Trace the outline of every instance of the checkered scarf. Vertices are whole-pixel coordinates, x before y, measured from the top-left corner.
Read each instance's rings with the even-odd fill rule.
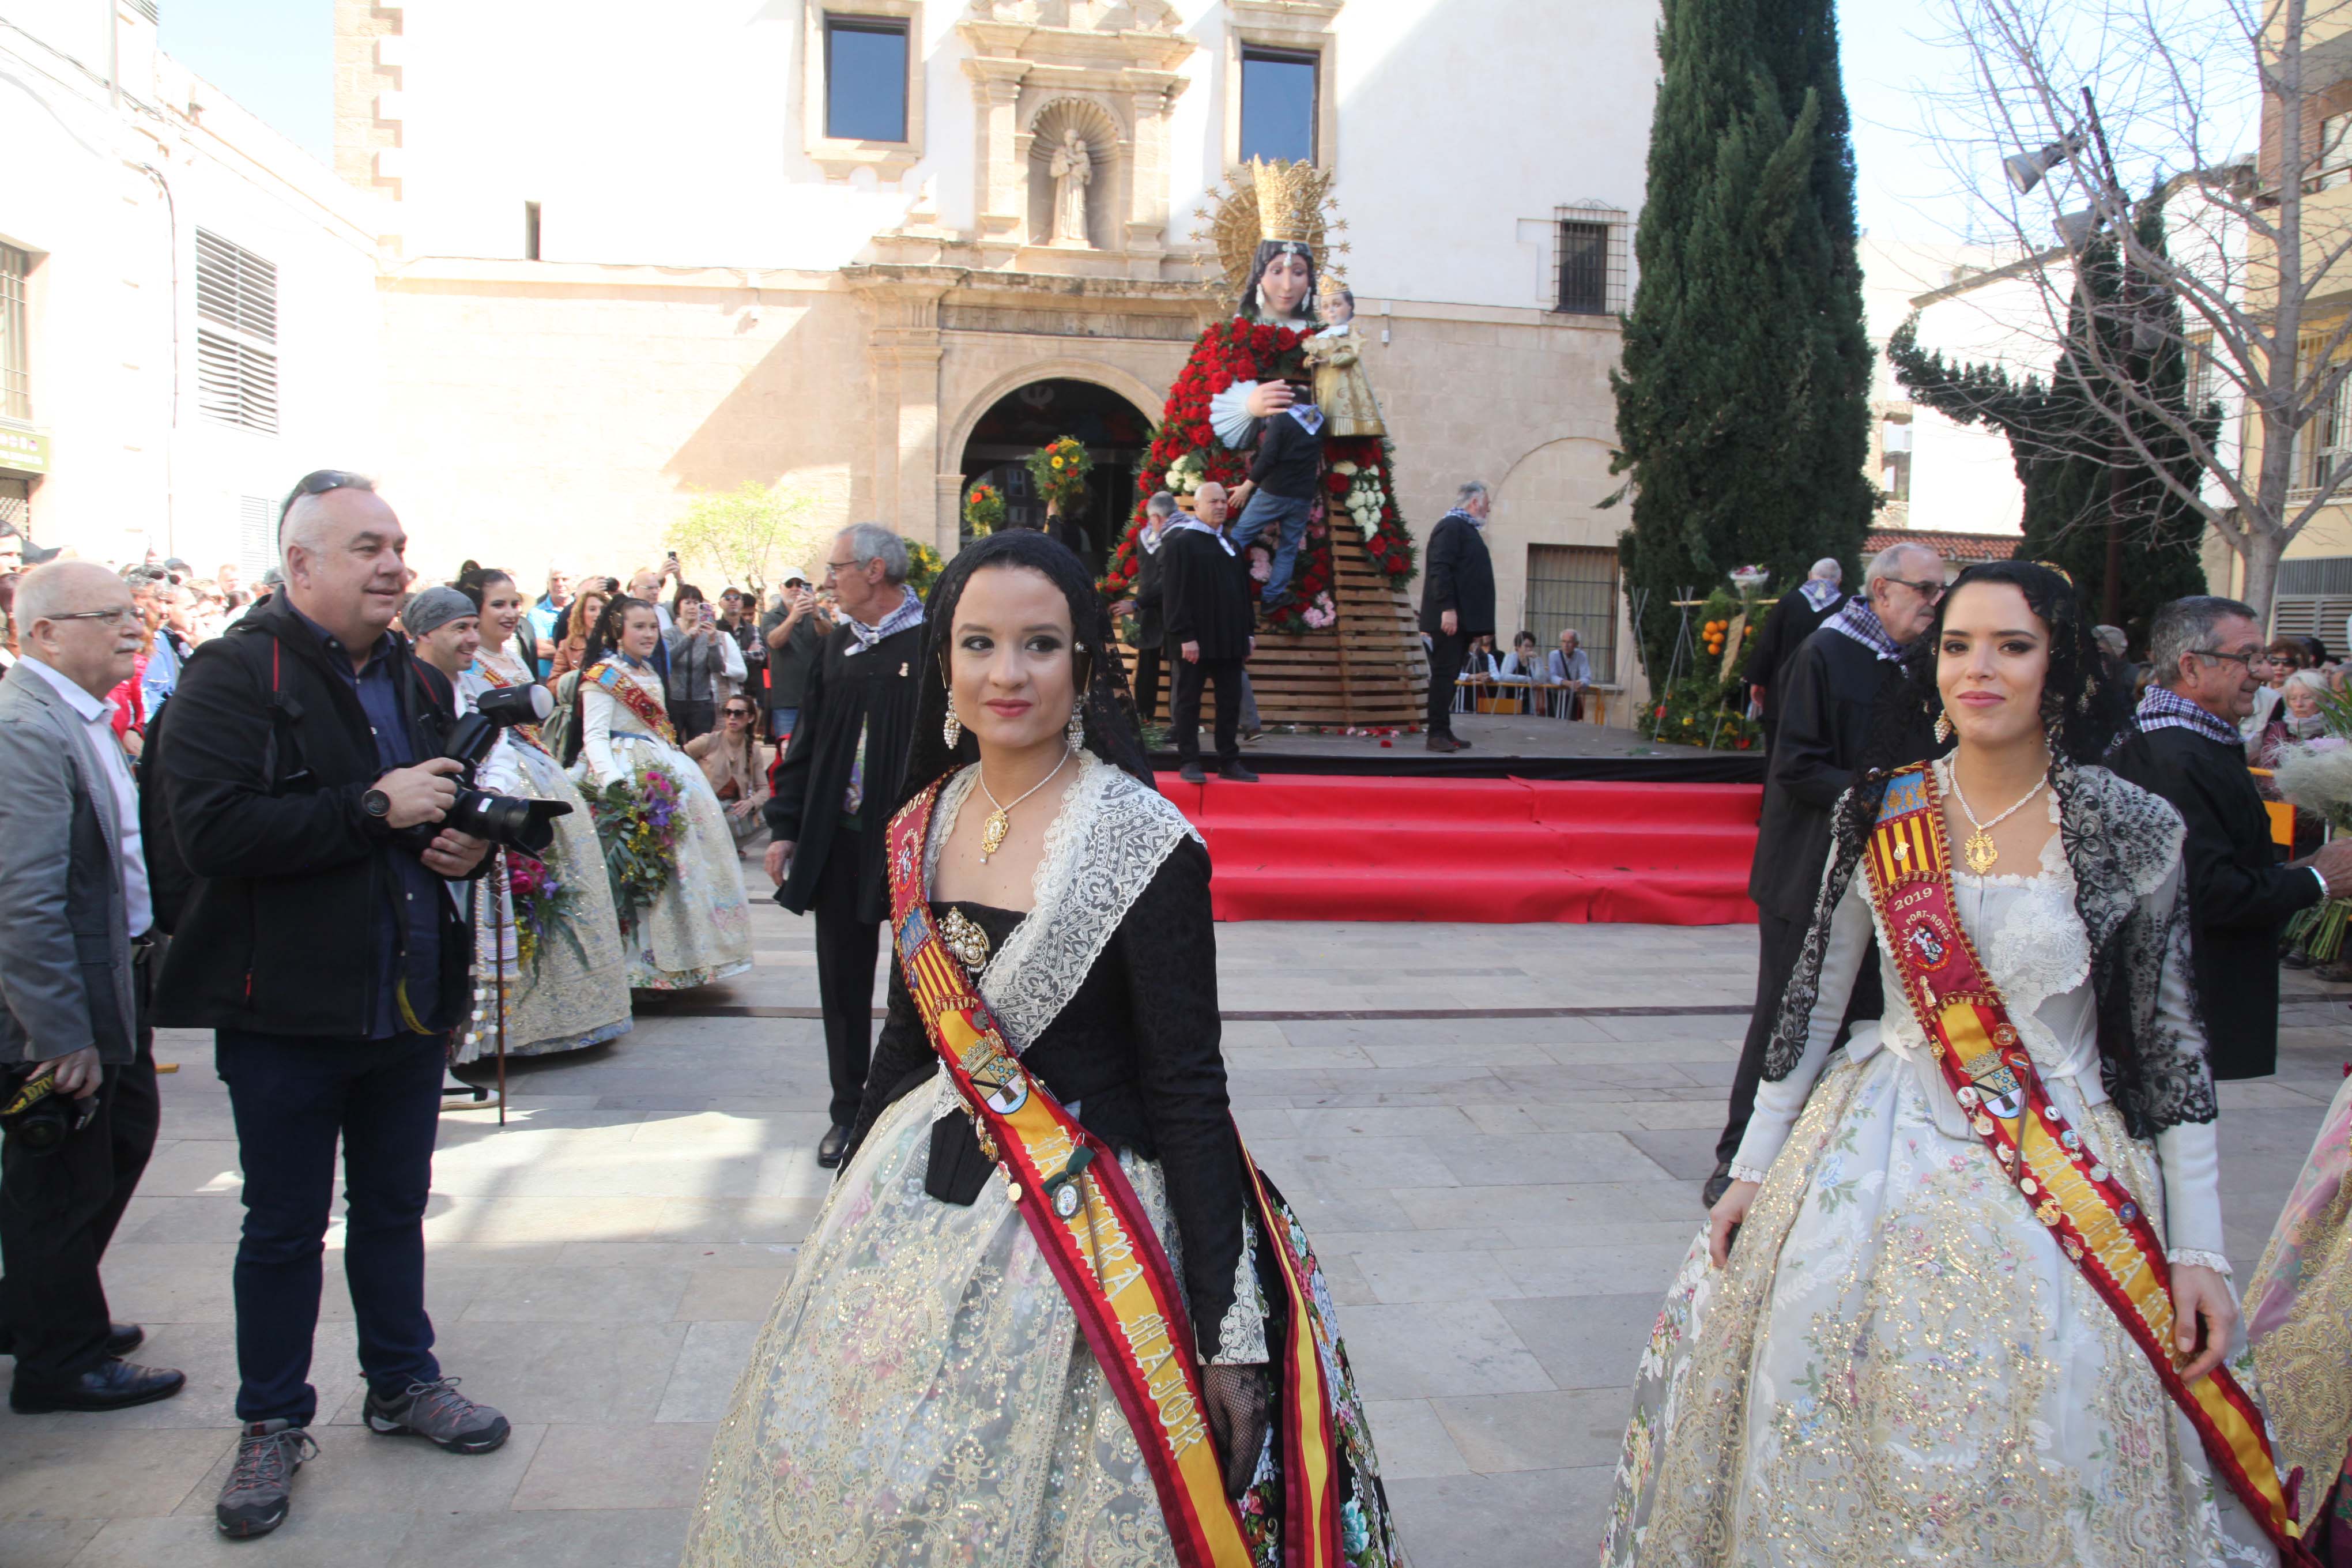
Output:
[[[1883,660],[1900,660],[1903,650],[1888,635],[1865,595],[1857,594],[1836,614],[1824,623],[1824,628],[1837,631],[1869,647]]]
[[[2242,745],[2243,739],[2237,727],[2159,684],[2149,685],[2134,717],[2137,727],[2144,732],[2164,728],[2186,728],[2221,743]]]

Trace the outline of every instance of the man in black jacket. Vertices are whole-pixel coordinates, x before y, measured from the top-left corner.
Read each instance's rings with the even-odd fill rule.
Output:
[[[1311,387],[1294,384],[1295,403],[1263,420],[1259,447],[1246,482],[1236,489],[1233,500],[1244,509],[1232,534],[1235,551],[1243,560],[1260,534],[1271,527],[1278,531],[1272,551],[1269,575],[1260,598],[1268,612],[1283,609],[1296,599],[1289,587],[1322,475],[1324,416],[1311,400]]]
[[[2268,1076],[2276,1067],[2279,931],[2289,915],[2326,897],[2352,894],[2352,840],[2336,839],[2305,860],[2280,865],[2262,801],[2250,776],[2239,721],[2247,717],[2271,666],[2259,621],[2249,605],[2224,598],[2195,595],[2160,607],[2149,630],[2155,677],[2136,716],[2135,730],[2110,759],[2116,773],[2173,804],[2187,826],[2182,856],[2192,924],[2193,967],[2206,1028],[2209,1061],[2216,1079]]]
[[[1456,683],[1471,642],[1496,630],[1496,589],[1492,562],[1482,533],[1492,504],[1486,486],[1475,479],[1460,487],[1456,506],[1437,521],[1424,552],[1420,630],[1431,637],[1426,748],[1439,752],[1469,748],[1452,730],[1451,715]]]
[[[1770,610],[1748,652],[1743,674],[1754,701],[1759,706],[1766,753],[1769,755],[1777,731],[1780,714],[1775,690],[1780,677],[1798,648],[1844,603],[1841,564],[1832,557],[1815,562],[1806,581],[1793,591],[1780,596]]]
[[[1164,640],[1163,575],[1160,552],[1166,528],[1180,510],[1172,494],[1162,489],[1147,500],[1147,519],[1138,540],[1137,573],[1133,595],[1117,612],[1134,616],[1137,625],[1135,645],[1138,653],[1133,689],[1140,723],[1152,723],[1158,704]]]
[[[487,1453],[509,1436],[505,1417],[460,1395],[437,1365],[424,1298],[424,1235],[447,1035],[469,1003],[470,947],[448,884],[478,873],[487,845],[446,828],[431,833],[456,798],[445,747],[449,684],[386,628],[405,595],[404,535],[394,513],[362,479],[329,469],[305,477],[281,515],[285,587],[192,657],[163,727],[159,764],[170,833],[192,879],[159,978],[157,1023],[212,1029],[238,1134],[247,1214],[235,1268],[241,1443],[215,1507],[218,1528],[231,1536],[260,1535],[282,1522],[318,1398],[308,1379],[340,1142],[347,1199],[345,1263],[367,1392],[362,1418],[377,1433],[420,1435],[456,1453]]]
[[[1244,568],[1234,545],[1205,521],[1179,514],[1163,531],[1160,549],[1164,640],[1178,651],[1171,708],[1171,738],[1180,761],[1180,775],[1190,784],[1205,783],[1199,750],[1199,710],[1204,685],[1214,681],[1216,745],[1221,776],[1239,782],[1256,782],[1257,775],[1239,760],[1243,664],[1254,650],[1254,619]]]
[[[1929,630],[1945,586],[1942,561],[1926,546],[1904,544],[1881,552],[1867,567],[1864,595],[1853,598],[1800,647],[1782,672],[1782,726],[1769,769],[1748,890],[1759,908],[1759,965],[1756,1000],[1730,1095],[1727,1121],[1717,1145],[1718,1165],[1702,1192],[1709,1207],[1730,1180],[1730,1162],[1745,1132],[1781,998],[1810,926],[1832,844],[1832,809],[1866,761],[1895,766],[1928,756],[1935,746],[1922,706],[1902,699],[1909,683],[1901,662],[1902,650]],[[1880,1004],[1875,963],[1869,963],[1849,1005],[1848,1017],[1875,1016]],[[1874,724],[1891,727],[1888,734],[1873,735]],[[1890,754],[1873,755],[1874,741]]]
[[[910,751],[922,654],[923,603],[906,584],[909,558],[904,540],[879,523],[859,523],[841,531],[831,543],[824,578],[835,594],[842,618],[806,681],[791,744],[772,773],[772,793],[762,811],[772,837],[765,861],[780,905],[814,917],[815,958],[830,1074],[830,1125],[816,1152],[821,1166],[838,1165],[862,1098],[871,1057],[873,994],[880,923],[890,910],[885,849],[887,819]]]

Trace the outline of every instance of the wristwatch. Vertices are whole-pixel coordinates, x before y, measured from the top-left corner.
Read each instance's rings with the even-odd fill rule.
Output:
[[[390,797],[380,789],[371,788],[363,794],[361,804],[363,811],[370,816],[380,819],[387,818],[391,808]]]

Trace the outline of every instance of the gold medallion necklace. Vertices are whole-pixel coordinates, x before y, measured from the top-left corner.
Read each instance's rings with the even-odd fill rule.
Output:
[[[1072,753],[1066,749],[1065,755],[1047,774],[1009,805],[998,802],[987,784],[984,766],[981,768],[978,779],[981,789],[994,808],[984,821],[982,840],[981,864],[985,865],[991,857],[1000,849],[1010,831],[1010,811],[1022,804],[1056,776]]]
[[[1990,831],[2036,797],[2049,782],[2047,772],[2025,795],[1987,822],[1979,821],[1961,787],[1956,763],[1950,770],[1951,793],[1974,830],[1962,844],[1962,858],[1972,873],[1980,877],[1989,874],[2000,858]]]

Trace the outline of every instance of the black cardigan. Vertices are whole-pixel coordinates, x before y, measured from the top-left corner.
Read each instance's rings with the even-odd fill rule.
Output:
[[[1763,688],[1761,721],[1769,740],[1778,730],[1781,706],[1781,679],[1797,649],[1847,602],[1843,591],[1832,596],[1822,609],[1816,611],[1799,590],[1781,595],[1765,618],[1745,663],[1743,678],[1748,685]]]
[[[1217,1354],[1219,1331],[1233,1300],[1242,1246],[1243,1174],[1222,1057],[1208,854],[1189,837],[1175,847],[1140,894],[1069,1002],[1023,1054],[1023,1062],[1063,1105],[1076,1104],[1081,1126],[1113,1147],[1160,1162],[1181,1243],[1188,1308],[1203,1360]],[[896,961],[890,968],[887,1017],[879,1037],[844,1168],[883,1112],[906,1093],[927,1090],[939,1064]],[[969,1117],[959,1114],[933,1123],[926,1190],[941,1202],[972,1203],[995,1168],[981,1155]],[[934,910],[960,910],[1001,946],[1024,916],[971,903],[936,904]]]
[[[835,629],[807,679],[791,743],[772,775],[772,795],[761,809],[774,839],[796,845],[787,877],[775,900],[796,914],[809,911],[828,855],[843,851],[859,857],[857,920],[876,922],[887,917],[888,893],[884,867],[887,814],[898,797],[912,738],[922,655],[923,626],[909,626],[854,655],[855,637],[845,625]],[[856,828],[845,825],[843,805],[862,729],[866,733],[864,802]]]
[[[1324,425],[1310,432],[1297,417],[1286,412],[1269,416],[1265,422],[1258,449],[1250,470],[1250,480],[1267,494],[1293,500],[1311,500],[1321,474]]]
[[[1457,635],[1466,639],[1496,630],[1496,591],[1491,556],[1479,527],[1465,514],[1456,510],[1441,518],[1433,531],[1424,555],[1420,630],[1433,637],[1442,634],[1442,612],[1451,609],[1457,613]]]
[[[2288,916],[2323,899],[2320,879],[2309,869],[2281,866],[2262,802],[2248,770],[2243,748],[2179,727],[2132,732],[2107,762],[2116,774],[2172,804],[2187,827],[2181,856],[2190,910],[2194,972],[2206,1029],[2212,1075],[2217,1080],[2265,1076],[2276,1070],[2279,982],[2276,943]]]
[[[1161,552],[1165,548],[1166,535],[1163,531],[1159,548],[1145,550],[1139,542],[1134,597],[1137,633],[1134,645],[1139,650],[1162,648],[1164,641],[1163,568]]]

